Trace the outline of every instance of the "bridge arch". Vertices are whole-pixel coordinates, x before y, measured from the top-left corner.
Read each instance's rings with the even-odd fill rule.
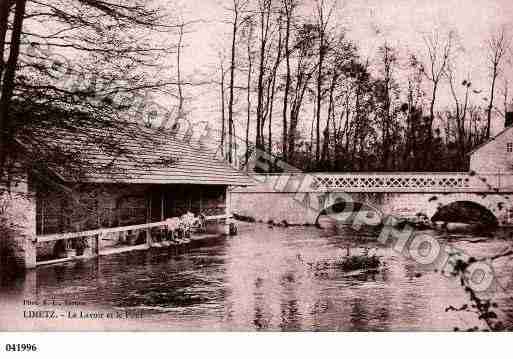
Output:
[[[421,207],[425,209],[423,212],[431,219],[437,213],[439,209],[456,202],[469,202],[475,204],[471,206],[477,205],[489,211],[497,218],[499,209],[498,201],[499,202],[496,196],[476,193],[443,193],[439,194],[434,194],[430,195],[426,194],[422,195],[423,198]]]
[[[497,216],[487,207],[473,201],[466,200],[464,201],[455,201],[439,207],[431,219],[434,222],[438,221],[449,222],[476,223],[488,226],[497,226],[499,223]]]
[[[372,204],[366,202],[354,200],[350,196],[346,197],[336,197],[336,200],[331,202],[326,203],[325,207],[319,211],[314,222],[316,226],[320,226],[319,220],[323,217],[327,217],[332,221],[347,224],[353,224],[356,222],[362,222],[370,224],[377,225],[382,222],[383,216],[382,211]]]

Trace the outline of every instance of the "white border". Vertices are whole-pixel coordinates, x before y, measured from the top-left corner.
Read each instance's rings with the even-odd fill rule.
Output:
[[[410,359],[463,357],[468,358],[483,358],[498,357],[511,351],[508,343],[511,339],[511,334],[499,333],[327,333],[162,333],[150,332],[128,333],[71,333],[0,333],[0,358],[19,357],[27,357],[61,359],[89,359],[93,356],[104,358],[140,359],[159,358],[202,358],[206,359],[223,358],[249,359],[254,358],[304,358],[313,359],[330,357],[337,358],[406,358]],[[39,347],[37,353],[21,353],[5,352],[6,343],[35,344]]]

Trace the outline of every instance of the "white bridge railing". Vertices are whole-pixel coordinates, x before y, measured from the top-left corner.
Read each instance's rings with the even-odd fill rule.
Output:
[[[332,173],[313,173],[310,187],[315,191],[338,190],[342,190],[350,192],[413,192],[417,193],[436,192],[498,192],[511,191],[513,188],[513,176],[502,174],[474,174],[457,172],[459,173],[342,173],[338,174]]]
[[[459,192],[472,193],[513,193],[513,173],[492,173],[480,174],[468,172],[442,172],[438,173],[416,172],[384,172],[382,173],[304,173],[260,174],[254,176],[256,186],[245,188],[234,189],[233,192],[250,193],[301,192],[331,192],[335,191],[348,192],[398,192],[421,193]]]

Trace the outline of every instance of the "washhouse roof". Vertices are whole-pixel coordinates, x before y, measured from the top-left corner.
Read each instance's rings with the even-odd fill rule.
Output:
[[[96,183],[180,184],[222,185],[243,186],[253,185],[254,181],[245,174],[232,167],[226,162],[216,157],[215,153],[199,146],[194,146],[179,139],[168,130],[149,128],[135,124],[128,124],[115,129],[110,128],[48,129],[31,129],[30,135],[19,134],[17,139],[24,149],[36,160],[40,158],[40,162],[62,181],[67,182]]]

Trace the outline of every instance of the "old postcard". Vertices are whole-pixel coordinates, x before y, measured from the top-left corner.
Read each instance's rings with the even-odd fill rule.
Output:
[[[508,331],[513,329],[513,229],[513,9],[511,1],[405,0],[102,0],[0,0],[0,332],[25,331]],[[13,343],[9,351],[32,351]]]

